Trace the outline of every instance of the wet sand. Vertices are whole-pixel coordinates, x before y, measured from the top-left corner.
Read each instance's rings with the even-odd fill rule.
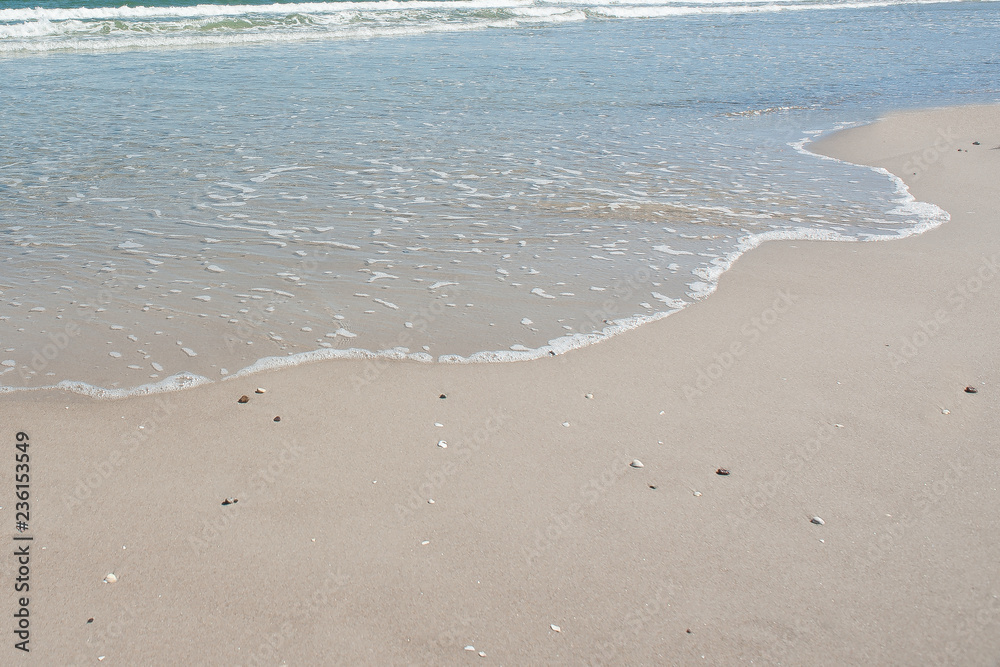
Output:
[[[317,363],[156,396],[100,401],[58,390],[0,395],[0,413],[9,450],[0,514],[14,532],[14,439],[19,430],[30,436],[30,523],[18,545],[30,544],[30,655],[14,649],[16,559],[4,558],[5,664],[633,664],[994,664],[1000,654],[1000,448],[1000,354],[996,346],[1000,303],[1000,233],[996,210],[1000,163],[1000,107],[965,107],[902,114],[830,137],[815,149],[852,162],[882,166],[905,179],[916,197],[947,209],[953,220],[916,238],[880,243],[771,242],[747,254],[722,278],[717,294],[671,317],[585,349],[527,363],[459,365],[353,360]]]

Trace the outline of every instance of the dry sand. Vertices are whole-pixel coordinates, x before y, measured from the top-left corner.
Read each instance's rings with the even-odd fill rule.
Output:
[[[313,364],[154,397],[101,402],[60,391],[0,395],[6,456],[0,514],[14,533],[14,436],[20,429],[31,436],[30,656],[14,649],[16,558],[3,558],[3,664],[499,664],[582,664],[993,665],[1000,656],[1000,362],[997,342],[1000,290],[1000,107],[973,107],[902,114],[822,142],[822,152],[900,173],[917,197],[949,210],[953,221],[918,237],[882,243],[771,242],[741,258],[711,298],[659,323],[564,356],[520,364],[452,366],[356,361]]]

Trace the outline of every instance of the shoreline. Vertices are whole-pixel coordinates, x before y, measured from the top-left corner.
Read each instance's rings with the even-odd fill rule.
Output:
[[[815,148],[897,173],[916,156],[930,156],[916,173],[900,174],[917,200],[932,202],[952,214],[950,223],[891,244],[794,241],[761,244],[724,273],[712,298],[611,340],[524,364],[424,364],[363,360],[308,364],[168,393],[109,402],[53,390],[0,394],[9,440],[20,430],[31,437],[37,591],[32,600],[32,649],[51,661],[106,664],[233,663],[457,664],[468,658],[501,664],[735,664],[986,664],[1000,653],[999,505],[1000,355],[994,345],[1000,310],[1000,247],[995,208],[1000,164],[1000,105],[906,112],[829,137]],[[13,521],[13,491],[3,490],[0,514]],[[950,150],[934,148],[944,130]]]
[[[916,215],[919,222],[895,234],[870,234],[868,238],[845,236],[833,229],[802,228],[752,233],[739,239],[736,248],[709,266],[699,269],[692,276],[701,289],[685,294],[691,301],[678,300],[665,310],[603,320],[606,326],[600,331],[559,336],[536,348],[497,350],[483,350],[464,356],[457,354],[431,355],[425,352],[413,352],[407,346],[412,337],[408,332],[398,333],[396,347],[377,350],[362,348],[320,348],[283,355],[265,356],[238,370],[214,380],[204,375],[184,370],[155,381],[131,387],[119,387],[117,382],[102,387],[83,380],[66,379],[53,384],[34,387],[0,386],[0,394],[27,391],[63,391],[105,400],[118,400],[139,396],[181,391],[199,386],[230,381],[248,376],[312,363],[350,360],[382,363],[403,360],[435,364],[499,363],[525,362],[560,355],[603,342],[670,316],[709,298],[717,291],[720,279],[746,254],[769,242],[782,241],[876,242],[900,240],[924,233],[949,221],[950,215],[938,206],[915,198],[901,178],[888,170],[810,151],[806,146],[823,142],[844,129],[840,127],[824,131],[816,137],[807,136],[791,144],[795,151],[822,160],[831,160],[870,170],[886,177],[895,185],[896,207],[883,214]],[[630,277],[625,282],[629,292],[644,288]],[[55,357],[70,344],[67,337],[67,345],[58,345]],[[605,308],[610,311],[618,304],[608,301]],[[79,326],[72,320],[70,325],[79,333]],[[0,376],[16,369],[0,370]],[[50,358],[46,355],[42,360],[45,366]],[[25,365],[19,372],[31,371]]]

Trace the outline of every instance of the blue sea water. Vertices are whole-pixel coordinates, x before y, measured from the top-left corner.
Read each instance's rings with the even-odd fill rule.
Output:
[[[375,352],[438,361],[518,359],[565,350],[665,315],[710,294],[720,273],[740,254],[768,237],[855,240],[904,236],[943,222],[944,212],[913,201],[890,174],[816,157],[802,148],[808,137],[904,108],[998,101],[1000,3],[647,1],[643,2],[426,1],[407,2],[261,3],[156,3],[4,2],[0,12],[0,382],[13,388],[73,381],[126,390],[177,376],[219,379],[268,357],[361,356]],[[72,323],[71,343],[56,345]]]

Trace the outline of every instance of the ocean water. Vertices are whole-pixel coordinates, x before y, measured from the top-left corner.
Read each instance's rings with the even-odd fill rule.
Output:
[[[565,351],[658,319],[710,295],[720,274],[742,253],[772,237],[865,241],[903,237],[944,223],[945,212],[913,200],[897,178],[887,173],[809,154],[809,139],[898,109],[1000,100],[1000,3],[838,2],[691,0],[610,2],[509,0],[288,3],[117,3],[15,0],[0,4],[0,382],[6,390],[56,385],[105,396],[175,388],[308,359],[344,356],[408,358],[437,363],[528,359]]]

